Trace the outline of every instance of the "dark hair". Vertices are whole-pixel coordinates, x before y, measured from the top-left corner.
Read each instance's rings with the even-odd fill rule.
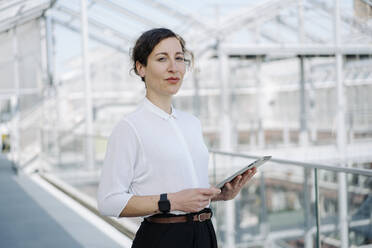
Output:
[[[156,45],[166,38],[174,37],[179,40],[182,50],[185,55],[185,62],[189,65],[193,60],[193,54],[185,48],[185,42],[183,38],[172,31],[168,29],[164,28],[155,28],[157,29],[152,29],[145,32],[138,38],[133,49],[132,50],[131,57],[133,64],[132,70],[139,76],[136,66],[137,61],[146,67],[147,63],[148,57],[151,53]],[[144,77],[141,77],[142,81],[146,82],[145,81]],[[187,60],[186,56],[191,58]]]

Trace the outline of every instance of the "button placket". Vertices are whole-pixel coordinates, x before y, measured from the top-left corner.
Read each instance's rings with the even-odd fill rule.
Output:
[[[198,182],[196,173],[193,160],[192,159],[191,154],[185,139],[181,131],[173,118],[169,118],[169,120],[168,120],[175,131],[183,147],[186,152],[187,156],[186,156],[191,169],[191,172],[192,178],[191,178],[193,186],[196,187],[198,186]]]

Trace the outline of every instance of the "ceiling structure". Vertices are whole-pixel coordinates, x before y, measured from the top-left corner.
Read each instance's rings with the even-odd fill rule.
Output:
[[[316,47],[324,44],[333,45],[333,15],[334,9],[332,0],[321,1],[317,0],[272,0],[250,1],[195,1],[143,0],[135,1],[113,0],[90,0],[87,5],[88,9],[89,32],[90,38],[94,41],[124,53],[128,52],[136,37],[142,32],[150,28],[161,27],[171,28],[183,36],[197,55],[216,47],[217,43],[222,42],[234,45],[238,47],[257,44],[270,45],[282,45],[310,44]],[[0,4],[0,32],[8,30],[15,26],[42,15],[50,17],[53,23],[75,32],[80,32],[81,28],[80,19],[80,0],[74,0],[2,0]],[[372,41],[372,21],[364,20],[356,16],[352,1],[341,1],[341,29],[342,43],[348,44],[369,45]],[[354,0],[363,2],[368,9],[370,2],[362,0]]]

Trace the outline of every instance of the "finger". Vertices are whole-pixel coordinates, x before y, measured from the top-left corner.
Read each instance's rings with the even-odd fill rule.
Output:
[[[211,189],[213,189],[215,193],[214,193],[212,197],[213,197],[217,195],[221,194],[222,190],[219,188],[211,187]]]
[[[239,183],[243,177],[242,175],[239,175],[236,177],[231,181],[229,182],[233,185],[235,185]]]
[[[221,189],[214,187],[209,188],[212,190],[213,190],[214,194],[220,194],[221,193]]]
[[[241,175],[245,176],[249,175],[251,172],[250,168],[249,170],[246,171]]]
[[[244,179],[248,179],[247,178],[249,179],[250,178],[256,173],[255,170],[252,169],[246,172],[248,173],[246,174]]]
[[[252,173],[247,175],[243,178],[242,183],[243,185],[253,177],[256,173],[254,170],[253,172],[250,172]]]
[[[230,182],[227,183],[223,186],[227,189],[226,190],[230,191],[234,189],[233,188]]]
[[[254,175],[252,171],[248,170],[250,171],[247,171],[247,172],[244,176],[243,180],[247,179],[245,178],[249,178],[253,175]]]
[[[254,167],[250,169],[245,172],[244,175],[250,175],[254,174],[254,173],[256,170],[256,168]]]
[[[242,185],[243,185],[248,181],[250,176],[248,175],[246,175],[246,177],[245,175],[239,183],[240,188]]]
[[[216,195],[214,194],[218,194],[222,191],[220,189],[214,188],[210,188],[206,189],[204,188],[200,188],[198,192],[204,195],[211,196]]]
[[[252,176],[256,174],[257,170],[256,168],[253,168],[251,171],[250,175]]]
[[[250,181],[248,180],[252,177],[251,176],[247,176],[241,181],[241,185],[243,185],[248,181]]]

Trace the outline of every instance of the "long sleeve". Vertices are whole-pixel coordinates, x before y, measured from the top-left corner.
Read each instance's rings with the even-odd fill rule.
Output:
[[[139,157],[139,143],[134,131],[130,125],[125,120],[121,120],[114,129],[108,141],[107,149],[101,174],[101,178],[98,190],[98,195],[97,199],[98,203],[98,208],[101,214],[105,215],[118,217],[127,204],[129,200],[133,195],[129,190],[134,177],[134,169]]]
[[[203,140],[200,122],[197,118],[187,113],[172,108],[172,113],[168,114],[145,98],[142,104],[134,111],[125,115],[121,121],[115,126],[109,139],[98,191],[98,209],[103,215],[114,216],[119,216],[133,195],[140,196],[159,195],[163,193],[170,193],[192,188],[209,188],[208,171],[208,164],[209,154]],[[181,212],[175,210],[172,214],[180,214]]]

